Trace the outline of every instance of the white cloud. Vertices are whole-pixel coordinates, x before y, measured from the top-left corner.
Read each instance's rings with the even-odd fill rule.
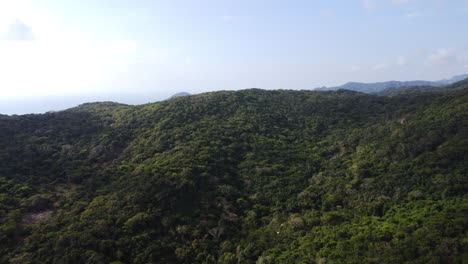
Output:
[[[137,43],[133,41],[118,41],[120,42],[115,42],[110,44],[106,50],[108,54],[113,55],[128,55],[136,52],[137,50]]]
[[[387,66],[387,65],[383,63],[380,63],[373,66],[374,71],[375,70],[382,70],[386,68]]]
[[[350,67],[350,69],[352,72],[356,72],[361,70],[361,67],[357,65],[354,65]]]
[[[424,14],[420,12],[416,11],[411,11],[413,12],[409,12],[405,14],[404,15],[405,18],[410,19],[414,18],[427,16],[427,14]]]
[[[399,56],[397,59],[397,65],[399,66],[403,66],[407,64],[407,61],[406,57],[402,56]]]
[[[2,75],[0,82],[0,87],[6,90],[2,91],[2,95],[34,95],[44,93],[68,93],[69,90],[80,91],[80,89],[89,89],[93,81],[97,81],[103,73],[103,61],[98,52],[86,43],[74,42],[63,42],[59,43],[49,42],[12,42],[4,41],[0,43],[0,71]]]
[[[376,9],[377,7],[377,5],[375,1],[373,0],[362,0],[362,3],[365,9],[369,10],[367,11],[372,11]]]
[[[441,48],[429,54],[427,58],[429,63],[432,65],[439,64],[452,64],[456,62],[457,58],[453,51],[453,50],[446,48]]]
[[[30,27],[24,23],[20,20],[16,19],[9,24],[7,29],[5,33],[0,35],[0,39],[2,40],[15,41],[31,41],[35,39],[35,38]]]
[[[327,17],[335,17],[335,12],[333,10],[329,9],[324,9],[326,10],[322,10],[320,13],[322,16]]]
[[[448,1],[446,0],[433,0],[434,3],[436,7],[442,7],[446,5]]]
[[[111,81],[116,77],[127,71],[136,56],[137,50],[137,43],[130,41],[126,41],[110,43],[101,43],[94,41],[75,39],[65,39],[61,40],[51,39],[41,39],[32,42],[0,41],[0,72],[2,76],[0,80],[0,92],[2,96],[29,96],[36,95],[90,93],[101,87],[103,83]]]
[[[129,40],[118,41],[109,39],[103,40],[96,40],[65,23],[60,23],[55,16],[51,15],[44,9],[34,9],[23,0],[5,1],[0,1],[0,96],[26,96],[54,94],[58,95],[84,93],[92,93],[99,89],[102,93],[104,89],[111,89],[109,83],[114,83],[117,78],[124,78],[121,72],[127,72],[133,63],[139,63],[138,59],[145,60],[153,60],[153,56],[145,56],[135,41]]]
[[[392,3],[397,4],[405,4],[409,2],[409,0],[391,0]]]

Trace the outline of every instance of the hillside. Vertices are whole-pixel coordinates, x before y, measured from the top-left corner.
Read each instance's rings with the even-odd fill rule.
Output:
[[[446,93],[405,93],[387,97],[348,91],[317,91],[261,90],[225,91],[179,97],[157,103],[135,106],[107,103],[87,104],[64,111],[38,115],[0,116],[0,251],[0,263],[259,263],[462,263],[467,259],[468,191],[468,86],[460,83],[458,88]]]
[[[468,74],[464,74],[455,76],[449,79],[445,79],[437,81],[425,81],[421,80],[409,81],[393,81],[370,83],[350,82],[340,86],[332,87],[322,87],[315,90],[319,91],[334,91],[342,89],[351,90],[366,93],[380,93],[390,89],[396,88],[413,87],[440,87],[453,84],[468,78]]]

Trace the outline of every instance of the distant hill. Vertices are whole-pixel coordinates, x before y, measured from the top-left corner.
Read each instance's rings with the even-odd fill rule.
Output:
[[[448,85],[464,80],[468,78],[468,74],[461,74],[463,75],[458,75],[453,77],[449,79],[447,79],[436,81],[438,83],[442,85]]]
[[[393,88],[388,88],[379,92],[375,93],[375,94],[383,96],[394,96],[403,94],[420,93],[425,93],[429,92],[436,93],[444,93],[456,90],[462,89],[468,86],[468,78],[445,86],[439,87],[441,86],[409,86]]]
[[[331,87],[321,87],[314,90],[321,91],[333,91],[343,89],[351,90],[360,92],[369,93],[377,93],[390,88],[410,87],[419,86],[427,86],[440,87],[445,85],[449,85],[462,80],[468,78],[468,74],[464,74],[462,75],[458,75],[451,78],[437,81],[426,81],[422,80],[408,81],[391,81],[383,82],[369,83],[349,82],[341,86]]]
[[[180,92],[178,93],[177,93],[171,96],[169,99],[175,98],[178,97],[189,96],[192,94],[185,92]]]

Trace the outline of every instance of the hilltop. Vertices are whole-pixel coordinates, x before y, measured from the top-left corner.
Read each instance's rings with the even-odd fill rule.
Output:
[[[172,99],[178,97],[189,96],[192,94],[185,92],[180,92],[178,93],[177,93],[171,96],[169,99]]]

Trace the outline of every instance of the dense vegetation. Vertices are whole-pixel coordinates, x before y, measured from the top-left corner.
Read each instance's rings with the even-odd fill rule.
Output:
[[[371,95],[344,90],[335,92],[246,90],[234,92],[217,92],[176,98],[158,103],[136,106],[107,103],[85,104],[66,111],[38,115],[0,116],[0,263],[260,263],[461,263],[468,259],[468,173],[468,84],[458,83],[448,93],[398,93],[391,97]]]

